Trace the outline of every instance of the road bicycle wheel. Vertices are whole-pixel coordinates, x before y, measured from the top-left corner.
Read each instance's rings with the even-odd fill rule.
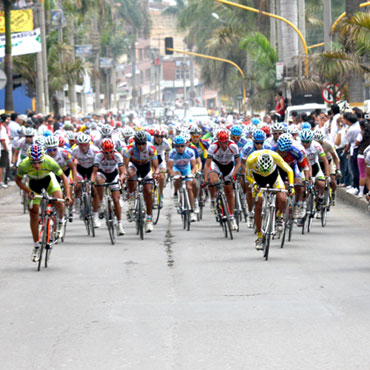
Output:
[[[28,197],[26,192],[22,191],[22,195],[23,211],[25,215],[28,211]]]
[[[288,227],[289,229],[289,220],[291,207],[291,203],[288,199],[288,202],[284,216],[284,226],[283,230],[281,234],[281,248],[285,247],[284,246],[285,241],[287,232],[289,232]]]
[[[160,198],[159,189],[156,184],[155,186],[154,184],[153,193],[153,208],[152,206],[153,212],[153,221],[152,219],[153,225],[156,225],[159,219],[160,211],[161,207],[160,206]]]
[[[248,214],[246,200],[244,196],[243,195],[241,187],[240,189],[240,193],[241,205],[242,213],[244,217],[244,222],[247,222]]]
[[[307,203],[306,222],[307,230],[308,234],[310,232],[314,215],[314,202],[313,195],[312,193],[308,195]]]
[[[190,226],[191,222],[190,217],[190,203],[188,194],[187,189],[184,193],[184,207],[186,214],[186,230],[189,231],[190,231]]]
[[[269,255],[269,250],[272,232],[272,230],[274,219],[274,214],[275,210],[274,207],[270,207],[270,209],[268,215],[267,229],[266,231],[264,243],[264,257],[267,262]]]
[[[112,202],[110,198],[107,203],[107,217],[106,221],[110,238],[112,245],[116,244],[115,243],[115,227],[114,216],[115,218]]]
[[[57,225],[56,221],[54,218],[48,220],[48,225],[47,229],[48,231],[47,240],[44,250],[45,248],[45,257],[44,264],[45,268],[47,268],[52,246],[55,241],[56,241],[56,237],[57,229],[56,230]]]
[[[231,240],[233,240],[232,226],[231,225],[230,214],[228,208],[226,199],[224,195],[221,196],[221,197],[224,216],[225,228],[227,228],[227,230]]]
[[[199,195],[198,200],[199,206],[198,221],[202,220],[203,214],[203,209],[205,205],[205,192],[203,188],[201,187],[199,191]]]
[[[88,216],[90,212],[89,207],[88,200],[86,195],[84,195],[83,198],[83,219],[86,229],[88,235],[90,236],[91,231],[90,226],[90,224]]]
[[[37,271],[40,271],[41,265],[42,264],[43,252],[47,244],[48,238],[49,216],[48,218],[47,216],[45,222],[42,227],[41,238],[40,247],[39,258],[38,262]]]
[[[140,239],[143,240],[144,238],[144,225],[143,206],[143,200],[141,196],[140,195],[137,201],[136,214],[136,221],[137,235],[139,235]]]

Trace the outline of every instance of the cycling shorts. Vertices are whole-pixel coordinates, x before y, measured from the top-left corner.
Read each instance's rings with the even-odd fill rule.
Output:
[[[293,170],[295,179],[298,178],[302,179],[302,172],[299,167],[297,163],[293,163],[293,167],[291,164],[290,166]],[[288,177],[287,173],[283,170],[279,168],[279,173],[284,183],[288,182]]]
[[[79,180],[83,180],[85,177],[90,180],[93,169],[94,166],[92,166],[87,168],[80,166],[82,165],[77,164],[77,176]]]
[[[167,167],[166,165],[166,161],[162,159],[161,155],[159,155],[158,158],[159,168],[160,172],[166,172]]]
[[[329,163],[329,170],[330,175],[335,175],[336,173],[336,167],[334,163],[334,161],[330,160]],[[324,162],[320,161],[319,164],[320,162],[320,167],[323,173],[324,173],[325,169]]]
[[[111,183],[109,182],[118,182],[118,184],[113,185],[109,186],[110,190],[113,191],[119,191],[120,189],[120,181],[119,177],[118,170],[116,170],[111,173],[107,173],[103,171],[99,170],[97,175],[101,178],[102,178],[106,181],[105,182]]]
[[[42,189],[45,189],[48,194],[51,195],[55,192],[59,190],[61,191],[61,188],[56,177],[54,173],[50,173],[49,175],[43,178],[38,180],[32,179],[29,180],[29,187],[35,194],[40,195],[42,191]],[[36,205],[40,204],[41,200],[42,199],[36,198],[33,200],[33,204],[37,204]]]
[[[212,172],[216,173],[220,176],[222,175],[225,181],[231,180],[230,179],[234,169],[234,164],[233,162],[229,162],[231,163],[225,165],[221,164],[218,162],[213,160],[211,163],[211,168],[210,173],[212,173]]]
[[[174,166],[172,168],[174,172],[178,172],[183,176],[190,176],[191,174],[191,167],[190,165],[183,169],[179,169],[178,167]],[[186,181],[193,181],[193,178],[187,178]]]
[[[130,160],[128,168],[132,168],[135,169],[136,174],[136,178],[138,176],[142,178],[144,180],[150,180],[152,179],[151,162],[148,162],[144,164],[138,164],[131,161]]]
[[[325,177],[323,172],[321,168],[318,163],[314,163],[312,166],[312,177],[315,177],[317,181],[318,180],[322,180],[325,181]]]

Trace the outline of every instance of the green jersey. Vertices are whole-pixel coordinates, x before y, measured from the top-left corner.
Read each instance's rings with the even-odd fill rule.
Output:
[[[46,155],[41,166],[40,170],[35,170],[32,165],[32,163],[29,158],[24,159],[18,166],[17,176],[22,178],[26,175],[29,179],[39,180],[44,178],[50,174],[51,172],[60,177],[63,173],[63,171],[56,161],[52,158]]]

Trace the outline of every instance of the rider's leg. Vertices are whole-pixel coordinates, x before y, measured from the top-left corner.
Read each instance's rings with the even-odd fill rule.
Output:
[[[32,234],[33,240],[35,243],[39,241],[39,206],[38,204],[34,204],[29,213],[30,213],[30,226]]]
[[[194,207],[194,196],[192,186],[192,181],[186,181],[186,186],[189,198],[190,206],[192,210]]]
[[[224,186],[225,194],[228,202],[230,213],[230,215],[233,215],[234,213],[235,201],[234,196],[233,185],[231,184]]]
[[[146,204],[146,208],[147,216],[152,216],[152,211],[153,199],[152,197],[153,185],[149,183],[148,183],[144,185],[144,199]]]
[[[120,191],[116,190],[114,191],[112,191],[112,197],[114,205],[114,210],[118,221],[121,221],[121,211],[122,211],[120,203]]]

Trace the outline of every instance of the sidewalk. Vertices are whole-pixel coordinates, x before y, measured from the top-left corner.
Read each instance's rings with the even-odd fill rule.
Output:
[[[8,186],[8,188],[4,189],[5,188],[0,188],[0,198],[2,198],[9,194],[10,194],[18,190],[20,190],[19,189],[16,184],[15,181],[9,181]]]
[[[345,188],[340,188],[338,187],[336,192],[337,194],[337,198],[344,202],[345,203],[355,207],[365,212],[370,216],[370,213],[368,213],[368,203],[365,198],[366,197],[359,198],[356,196],[352,194],[347,193]]]

